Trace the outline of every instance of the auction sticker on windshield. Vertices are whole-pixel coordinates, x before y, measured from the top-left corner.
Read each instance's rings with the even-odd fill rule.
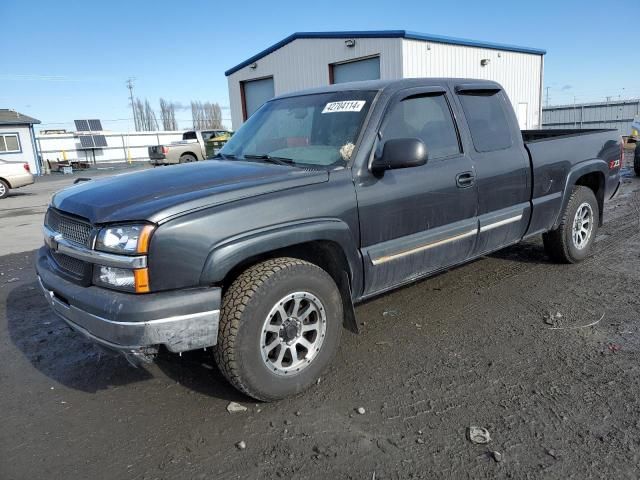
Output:
[[[352,100],[350,101],[343,101],[333,102],[327,103],[322,112],[323,113],[352,112],[360,112],[366,103],[366,101],[362,100]]]

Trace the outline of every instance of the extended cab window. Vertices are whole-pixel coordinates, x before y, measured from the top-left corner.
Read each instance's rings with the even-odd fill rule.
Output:
[[[392,107],[383,129],[383,141],[399,138],[418,138],[424,142],[430,159],[441,158],[461,153],[457,133],[446,98],[443,93],[438,95],[417,96],[405,98]]]
[[[504,97],[500,91],[492,90],[481,90],[477,91],[461,92],[459,97],[463,107],[475,149],[479,152],[487,152],[505,149],[511,147],[513,143],[510,127],[506,114],[504,104]]]

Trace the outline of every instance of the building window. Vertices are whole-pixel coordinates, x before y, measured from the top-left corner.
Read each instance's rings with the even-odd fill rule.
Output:
[[[5,153],[21,153],[20,141],[18,133],[8,133],[6,134],[0,134],[0,152]]]
[[[380,57],[376,56],[367,58],[332,64],[329,65],[329,78],[330,84],[344,83],[348,82],[370,80],[376,80],[380,79]]]

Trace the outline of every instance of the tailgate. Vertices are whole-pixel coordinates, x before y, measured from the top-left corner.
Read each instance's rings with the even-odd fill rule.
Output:
[[[163,152],[163,146],[159,145],[161,146],[152,146],[148,147],[149,157],[155,159],[162,159],[166,158],[166,156]]]

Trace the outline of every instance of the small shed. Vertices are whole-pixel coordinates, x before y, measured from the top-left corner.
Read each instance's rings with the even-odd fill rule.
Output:
[[[543,77],[543,59],[546,52],[541,49],[448,37],[398,30],[378,31],[306,32],[295,33],[242,62],[227,71],[230,105],[233,128],[237,129],[255,110],[272,97],[294,91],[351,81],[380,79],[386,80],[421,77],[461,77],[493,80],[503,85],[515,109],[522,129],[540,126]]]
[[[10,109],[0,109],[0,158],[4,160],[20,162],[25,162],[29,164],[32,172],[36,174],[40,174],[40,166],[38,160],[37,149],[35,141],[34,124],[41,124],[40,120],[33,118]]]

